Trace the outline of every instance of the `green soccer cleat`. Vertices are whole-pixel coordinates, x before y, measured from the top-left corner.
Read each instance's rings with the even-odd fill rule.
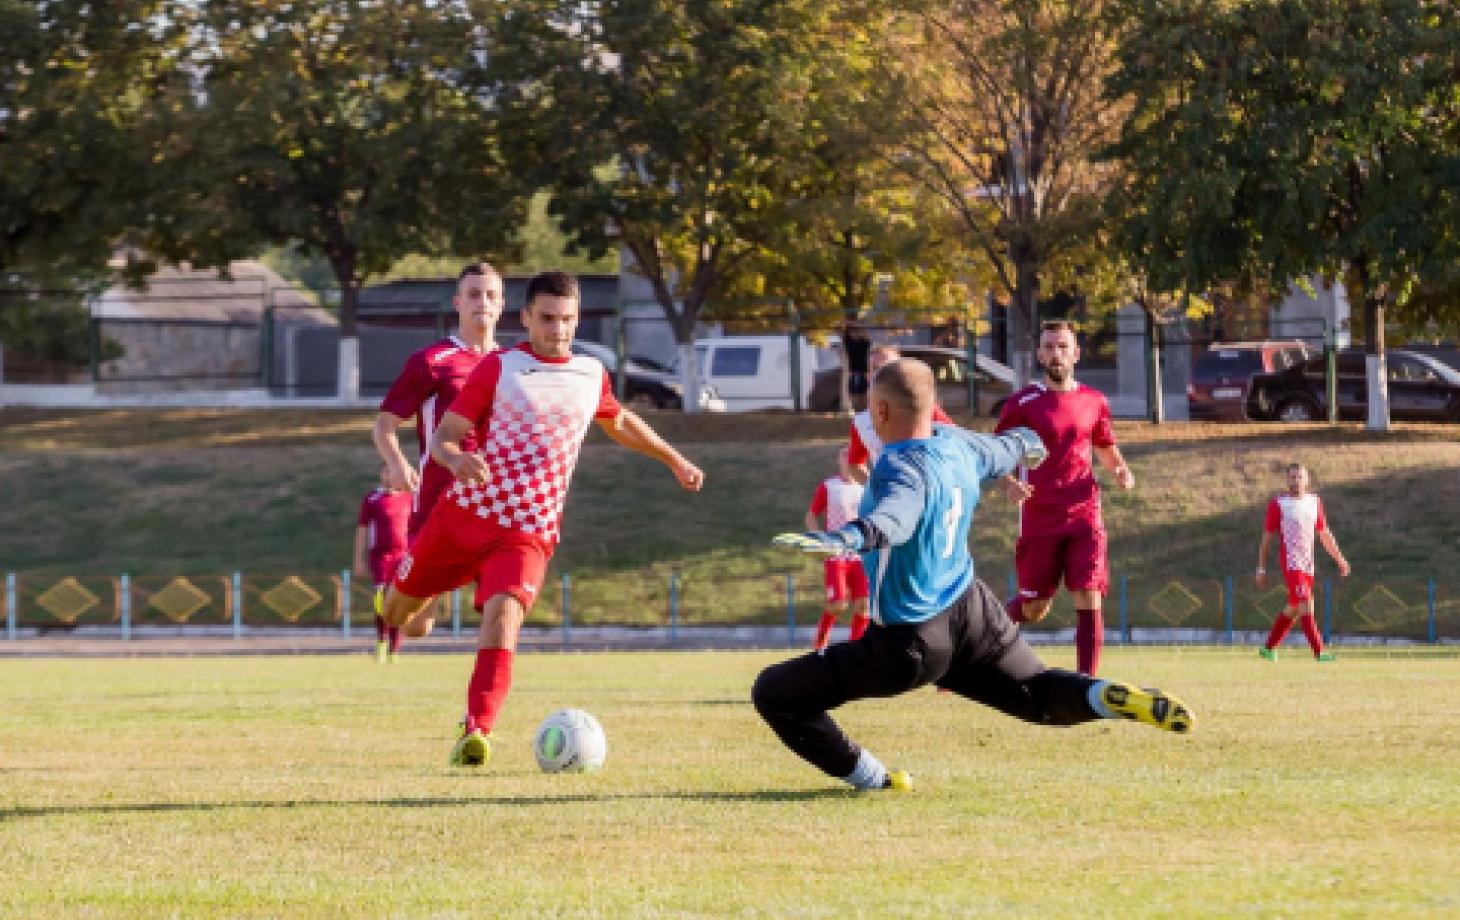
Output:
[[[1276,650],[1265,647],[1261,647],[1258,651],[1260,657],[1269,661],[1276,661]]]
[[[377,663],[383,663],[387,660],[388,646],[386,642],[382,640],[375,643],[374,656]]]
[[[477,729],[463,734],[454,746],[449,759],[449,766],[483,766],[490,760],[490,740]]]
[[[901,770],[888,771],[882,789],[907,792],[914,789],[913,779],[908,772]]]
[[[1189,709],[1179,700],[1154,689],[1143,689],[1117,682],[1107,682],[1100,695],[1103,705],[1120,717],[1145,723],[1161,729],[1183,734],[1193,731],[1195,719]]]
[[[1334,662],[1337,660],[1335,654],[1329,651],[1320,652],[1316,657],[1317,662]]]

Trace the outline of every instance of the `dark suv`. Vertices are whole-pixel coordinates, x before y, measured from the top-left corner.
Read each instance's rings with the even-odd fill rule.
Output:
[[[1305,345],[1297,341],[1264,341],[1257,342],[1215,343],[1195,361],[1187,390],[1190,419],[1195,420],[1241,421],[1246,420],[1249,382],[1255,374],[1280,371],[1304,360],[1309,353]]]
[[[1387,352],[1387,383],[1391,417],[1396,419],[1460,421],[1460,371],[1430,356],[1405,350],[1392,349]],[[1255,376],[1252,381],[1247,410],[1253,418],[1289,421],[1310,421],[1327,418],[1326,361],[1323,355],[1318,355],[1281,372]],[[1339,416],[1363,419],[1367,414],[1366,356],[1361,350],[1345,350],[1336,356],[1336,387]]]

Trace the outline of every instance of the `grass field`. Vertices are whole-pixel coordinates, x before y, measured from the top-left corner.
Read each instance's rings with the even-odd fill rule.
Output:
[[[1197,733],[1184,737],[1114,722],[1060,730],[1027,726],[954,698],[924,690],[895,701],[856,704],[842,713],[845,726],[889,763],[914,771],[914,794],[852,795],[790,757],[759,722],[745,698],[754,674],[775,656],[757,653],[524,655],[491,766],[477,773],[444,766],[469,664],[465,657],[410,657],[383,669],[360,657],[139,661],[9,661],[0,678],[0,917],[464,917],[538,916],[946,917],[1453,917],[1460,913],[1460,726],[1453,714],[1460,674],[1454,658],[1347,656],[1335,666],[1318,666],[1295,654],[1271,665],[1242,650],[1108,649],[1105,671],[1178,691],[1200,715]],[[540,775],[527,748],[533,727],[549,710],[582,705],[601,717],[611,742],[607,769],[591,776]],[[1068,665],[1069,649],[1049,650],[1050,663]]]

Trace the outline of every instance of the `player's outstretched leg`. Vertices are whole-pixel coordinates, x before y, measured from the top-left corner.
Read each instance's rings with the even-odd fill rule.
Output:
[[[1123,718],[1142,722],[1164,730],[1180,733],[1189,733],[1194,727],[1195,719],[1190,710],[1182,701],[1157,689],[1137,687],[1117,681],[1099,680],[1089,693],[1090,705],[1104,718]]]

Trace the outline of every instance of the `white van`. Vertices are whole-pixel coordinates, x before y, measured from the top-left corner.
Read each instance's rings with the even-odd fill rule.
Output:
[[[790,335],[749,335],[698,339],[695,346],[701,379],[718,393],[730,412],[793,408],[791,341]],[[806,409],[816,370],[836,362],[836,353],[830,349],[819,349],[803,337],[797,337],[798,353],[798,379],[794,382],[801,392],[800,406]]]

